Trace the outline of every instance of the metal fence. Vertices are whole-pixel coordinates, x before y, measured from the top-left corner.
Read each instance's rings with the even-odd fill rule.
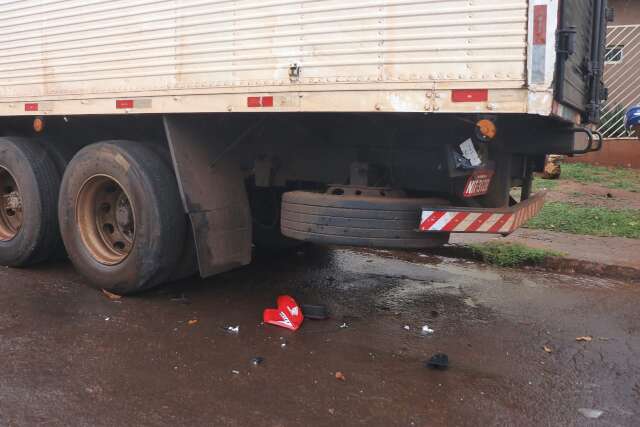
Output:
[[[606,85],[609,89],[609,96],[604,106],[602,120],[599,130],[607,138],[620,138],[631,137],[624,128],[624,119],[625,111],[631,106],[640,104],[640,25],[622,25],[618,26],[609,26],[607,40],[607,50],[604,77]]]

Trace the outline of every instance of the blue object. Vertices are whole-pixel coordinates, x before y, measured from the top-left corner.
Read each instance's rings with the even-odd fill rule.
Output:
[[[624,120],[626,130],[630,132],[635,127],[640,125],[640,106],[631,107],[627,112],[625,116],[625,122]]]

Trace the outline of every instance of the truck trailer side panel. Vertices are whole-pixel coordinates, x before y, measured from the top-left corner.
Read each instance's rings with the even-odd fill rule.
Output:
[[[530,7],[526,0],[493,0],[478,2],[454,0],[273,0],[267,1],[245,0],[86,0],[48,1],[4,1],[0,16],[0,115],[47,114],[91,114],[254,111],[373,111],[528,112],[527,68],[527,34]],[[472,102],[458,103],[452,100],[451,89],[490,90],[479,94],[461,92]]]

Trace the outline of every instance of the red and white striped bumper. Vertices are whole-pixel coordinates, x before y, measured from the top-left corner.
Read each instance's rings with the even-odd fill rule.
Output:
[[[507,235],[512,233],[538,214],[544,205],[546,194],[546,190],[537,193],[527,200],[509,208],[503,209],[459,208],[449,208],[438,210],[431,208],[423,208],[420,231],[425,232],[472,233],[500,234]]]

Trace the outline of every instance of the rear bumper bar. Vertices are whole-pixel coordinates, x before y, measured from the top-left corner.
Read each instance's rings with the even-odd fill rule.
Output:
[[[537,193],[527,200],[508,208],[500,209],[468,208],[423,208],[420,227],[420,232],[439,233],[479,233],[508,235],[512,233],[538,214],[544,205],[546,194],[546,190]]]

